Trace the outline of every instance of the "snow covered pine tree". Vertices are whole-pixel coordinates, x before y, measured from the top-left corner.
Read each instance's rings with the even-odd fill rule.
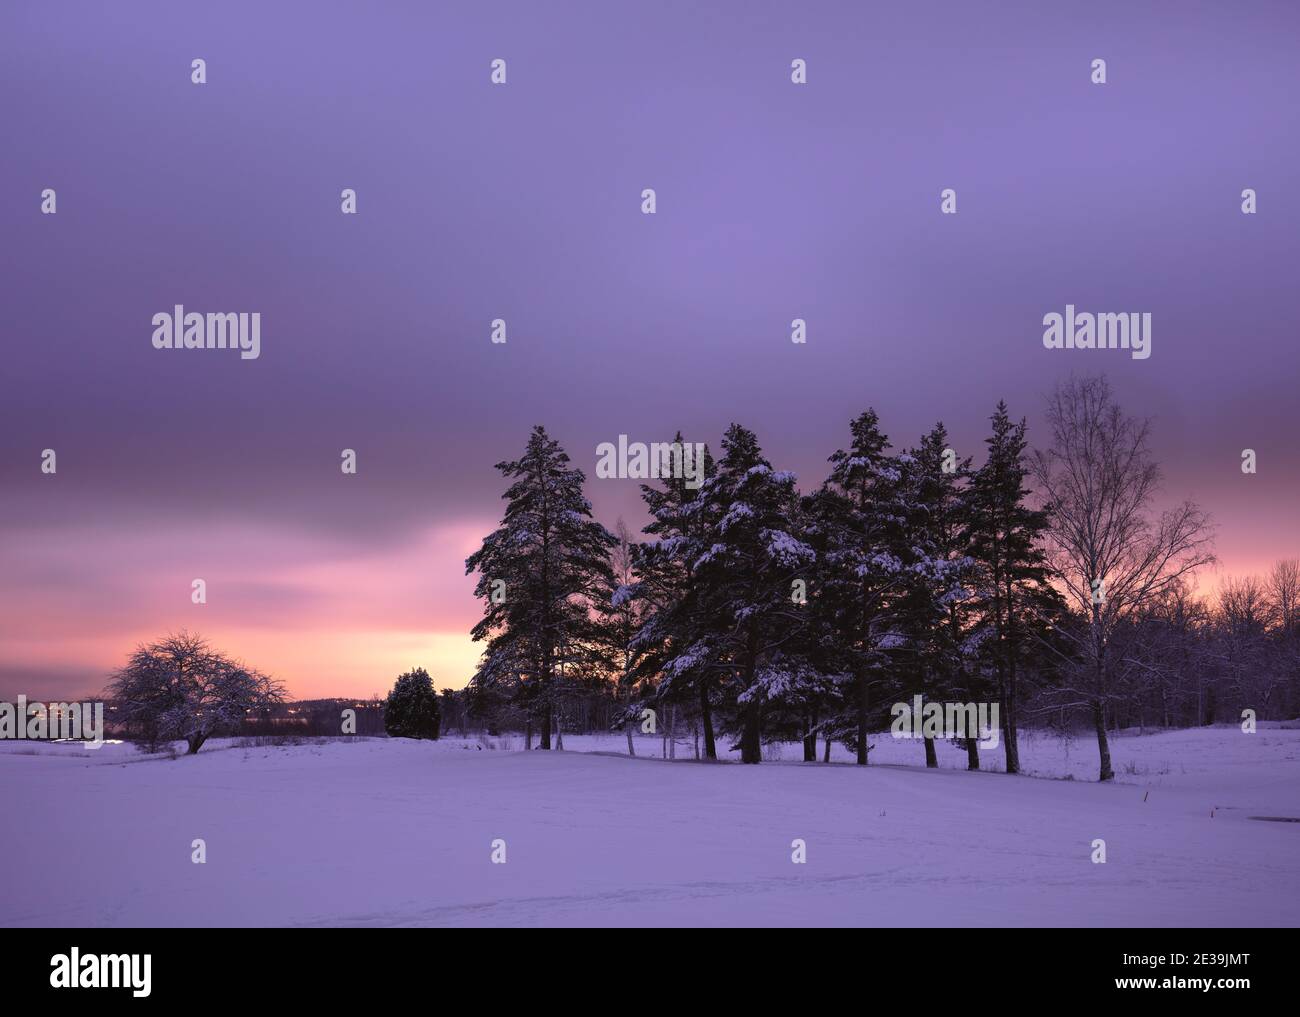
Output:
[[[655,704],[697,704],[707,760],[717,760],[714,709],[722,665],[713,652],[699,614],[702,609],[701,587],[694,564],[711,544],[708,508],[699,499],[702,489],[691,488],[684,476],[674,476],[672,471],[661,471],[662,487],[641,484],[642,496],[652,520],[643,531],[652,538],[636,546],[634,561],[635,582],[623,593],[639,603],[639,624],[631,643],[629,665],[632,680],[653,692]],[[702,473],[706,485],[717,470],[706,445]],[[673,441],[685,448],[680,430]]]
[[[721,666],[736,709],[742,763],[760,763],[763,716],[768,703],[777,701],[808,676],[803,662],[787,654],[784,649],[807,617],[791,599],[792,581],[812,567],[816,557],[811,547],[789,531],[800,515],[794,474],[775,471],[764,457],[753,432],[733,423],[722,439],[723,456],[716,475],[706,482],[686,512],[703,514],[708,521],[707,548],[694,564],[699,594],[699,609],[693,614],[694,630],[687,636],[682,654],[664,664],[667,676],[700,665],[703,657],[711,666]]]
[[[384,720],[386,733],[391,737],[401,737],[435,740],[439,738],[441,727],[441,711],[437,693],[434,689],[428,672],[422,667],[405,673],[398,678],[385,703]]]
[[[838,450],[828,459],[833,467],[816,503],[817,516],[813,522],[825,547],[820,594],[824,600],[847,679],[846,700],[848,710],[837,731],[855,751],[858,765],[868,764],[868,735],[871,725],[870,691],[885,678],[891,662],[888,652],[904,638],[898,626],[898,608],[908,580],[903,544],[906,536],[900,464],[888,454],[889,440],[880,430],[877,414],[870,408],[852,421],[850,450]]]
[[[534,427],[522,458],[498,463],[495,468],[513,481],[503,496],[508,502],[501,526],[485,538],[481,547],[466,560],[466,573],[479,572],[475,595],[484,600],[484,616],[471,630],[474,641],[487,640],[482,662],[471,684],[502,692],[507,699],[524,700],[530,717],[541,718],[541,749],[551,749],[556,704],[561,700],[566,677],[599,666],[599,634],[593,613],[595,593],[613,582],[609,554],[617,539],[591,516],[591,506],[583,494],[584,473],[568,466],[569,457],[541,426]]]

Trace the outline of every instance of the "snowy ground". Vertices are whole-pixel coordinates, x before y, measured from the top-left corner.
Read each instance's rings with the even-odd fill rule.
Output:
[[[942,744],[940,771],[924,770],[920,744],[878,737],[871,767],[799,764],[799,746],[768,746],[762,767],[695,764],[683,742],[677,763],[646,757],[662,750],[659,739],[638,739],[638,759],[627,759],[624,737],[567,737],[565,753],[521,752],[521,739],[444,739],[436,744],[369,738],[285,747],[206,746],[196,758],[145,758],[123,744],[91,752],[69,745],[0,742],[0,856],[8,875],[0,925],[898,925],[1300,926],[1300,823],[1251,820],[1251,816],[1300,817],[1300,731],[1266,726],[1250,737],[1231,727],[1115,738],[1116,784],[1095,784],[1095,744],[1028,737],[1022,752],[1028,769],[1053,779],[964,772],[964,753]],[[791,863],[791,841],[806,841],[807,864]],[[507,864],[491,864],[491,842],[505,840]],[[206,841],[206,865],[190,861],[195,838]],[[1106,840],[1107,864],[1090,861],[1096,838]]]

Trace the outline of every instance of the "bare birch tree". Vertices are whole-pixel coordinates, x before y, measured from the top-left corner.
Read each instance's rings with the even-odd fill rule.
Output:
[[[1127,415],[1115,402],[1105,377],[1073,379],[1058,385],[1048,401],[1047,417],[1052,433],[1051,447],[1034,453],[1034,473],[1050,508],[1049,551],[1055,579],[1087,621],[1079,638],[1078,694],[1092,715],[1098,741],[1101,781],[1113,779],[1105,722],[1112,676],[1121,662],[1110,658],[1111,635],[1200,567],[1212,561],[1212,528],[1207,515],[1189,500],[1157,515],[1155,504],[1161,476],[1150,447],[1150,421]]]

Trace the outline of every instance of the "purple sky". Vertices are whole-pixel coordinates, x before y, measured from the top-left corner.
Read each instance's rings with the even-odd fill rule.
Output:
[[[854,414],[873,404],[898,444],[943,418],[960,453],[979,453],[993,403],[1003,397],[1039,438],[1044,393],[1068,373],[1106,372],[1127,409],[1153,416],[1169,496],[1195,496],[1218,519],[1224,570],[1245,573],[1297,552],[1297,302],[1300,16],[1293,4],[633,3],[249,4],[5,4],[0,13],[0,272],[4,347],[0,367],[0,697],[92,693],[136,641],[186,625],[285,680],[294,694],[370,694],[407,666],[428,665],[439,685],[463,685],[476,653],[465,632],[478,614],[462,559],[499,518],[501,482],[491,464],[519,453],[530,426],[543,422],[592,478],[598,442],[688,437],[713,442],[731,419],[755,427],[771,460],[815,486]],[[261,311],[262,357],[152,349],[150,317],[179,303],[198,311]],[[1043,349],[1041,317],[1069,302],[1086,311],[1151,311],[1154,355]],[[641,521],[635,481],[589,481],[589,493],[605,523]],[[339,214],[342,188],[357,189],[359,215]],[[359,451],[358,475],[340,474],[340,449]],[[939,192],[957,189],[959,214],[940,215]],[[490,60],[508,61],[508,85],[489,83]],[[207,579],[209,604],[189,603],[193,577]],[[508,320],[508,344],[489,343],[489,322]],[[808,320],[807,345],[788,341],[792,318]],[[1258,190],[1259,214],[1240,214],[1244,187]],[[1239,472],[1244,447],[1258,450],[1258,475]],[[793,58],[808,61],[808,85],[790,84]],[[43,448],[57,450],[58,474],[39,473]],[[57,189],[58,214],[39,214],[45,187]],[[1108,61],[1108,84],[1089,82],[1094,57]],[[193,58],[207,60],[208,84],[190,84]],[[639,214],[645,187],[657,190],[658,214]]]

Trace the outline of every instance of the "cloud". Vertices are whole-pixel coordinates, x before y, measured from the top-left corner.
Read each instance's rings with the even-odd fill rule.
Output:
[[[463,563],[491,523],[464,521],[426,527],[404,542],[376,547],[249,521],[202,528],[155,520],[147,524],[119,519],[118,524],[7,531],[2,549],[8,572],[0,597],[0,645],[14,691],[43,696],[47,689],[96,689],[137,643],[183,627],[201,632],[223,649],[286,681],[295,695],[361,694],[411,653],[424,653],[424,666],[445,668],[445,684],[463,685],[475,657],[467,634],[479,613]],[[190,582],[205,579],[207,603],[192,603]]]

